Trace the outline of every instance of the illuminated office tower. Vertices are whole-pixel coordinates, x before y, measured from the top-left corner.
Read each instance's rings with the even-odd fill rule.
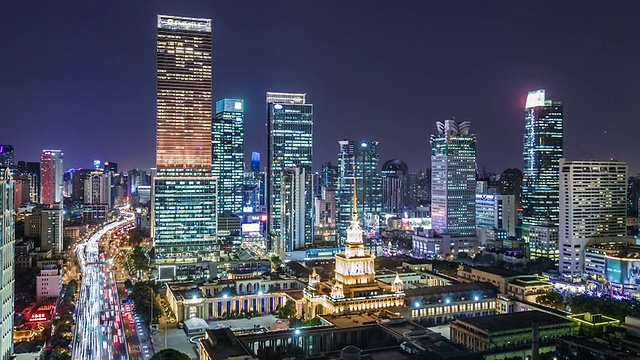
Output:
[[[626,234],[626,223],[627,209],[626,205],[627,189],[627,166],[624,162],[610,161],[571,161],[561,158],[559,162],[560,170],[560,196],[559,213],[560,219],[559,242],[559,272],[572,277],[580,277],[584,271],[584,254],[588,245],[604,242],[623,242],[623,238]]]
[[[193,263],[212,258],[217,247],[216,224],[217,220],[216,181],[211,172],[211,131],[212,127],[211,78],[211,20],[157,15],[157,83],[156,172],[152,185],[152,231],[160,280],[176,277],[175,263]]]
[[[306,216],[309,212],[306,206],[306,190],[308,186],[307,182],[311,179],[306,172],[304,167],[296,167],[285,170],[280,177],[282,182],[281,189],[282,218],[281,227],[281,237],[282,251],[292,251],[305,246],[307,237],[306,230],[310,225],[305,222],[312,219]]]
[[[212,176],[218,179],[218,212],[223,213],[237,213],[242,211],[243,197],[244,151],[244,103],[242,99],[223,99],[216,102],[216,114],[212,126]]]
[[[381,172],[382,178],[382,191],[383,211],[387,214],[399,214],[407,204],[408,184],[408,167],[406,163],[398,159],[394,159],[388,161],[383,164]]]
[[[348,229],[352,220],[352,202],[354,187],[354,177],[356,181],[356,189],[358,218],[362,219],[364,234],[369,235],[378,231],[379,219],[382,209],[382,181],[378,169],[379,157],[377,141],[365,141],[359,142],[351,140],[340,140],[339,144],[338,165],[339,170],[336,199],[338,236],[340,245],[346,240]]]
[[[528,93],[525,105],[525,128],[523,152],[524,162],[522,189],[523,223],[523,235],[528,240],[528,228],[533,225],[544,223],[548,220],[553,224],[558,224],[559,200],[559,160],[563,155],[563,102],[546,99],[545,90],[536,90]]]
[[[432,150],[431,157],[432,169],[431,198],[432,226],[437,234],[448,234],[454,237],[461,236],[474,236],[476,232],[475,208],[476,204],[476,136],[470,133],[470,121],[458,122],[452,119],[441,122],[436,122],[438,133],[431,136],[431,144]]]
[[[83,189],[84,193],[83,199],[85,204],[106,204],[110,209],[112,206],[111,187],[112,173],[108,172],[104,173],[100,171],[93,171],[85,177],[84,185]]]
[[[40,203],[48,205],[62,202],[63,180],[63,153],[59,150],[44,150],[41,152],[40,175],[40,184],[41,188],[40,192],[41,198]]]
[[[313,197],[311,184],[312,166],[313,109],[313,105],[306,103],[305,94],[283,93],[268,92],[266,96],[267,108],[267,137],[267,196],[268,230],[272,238],[280,236],[282,221],[281,211],[282,207],[281,201],[282,173],[290,168],[297,167],[305,169],[305,176],[309,177],[305,190],[305,243],[311,244],[313,235],[313,228],[312,224],[313,212],[312,205]],[[268,243],[269,248],[274,244]]]
[[[14,197],[14,185],[11,176],[11,171],[7,168],[0,168],[0,265],[0,270],[2,275],[0,279],[0,298],[1,302],[0,313],[0,359],[11,359],[13,354],[13,335],[14,313],[14,289],[15,279],[14,264],[15,238],[14,205],[13,201]]]

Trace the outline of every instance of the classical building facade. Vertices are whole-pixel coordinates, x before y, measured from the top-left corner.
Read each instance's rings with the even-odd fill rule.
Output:
[[[363,312],[397,306],[402,306],[404,302],[403,282],[398,275],[389,287],[375,279],[375,256],[364,252],[363,231],[358,222],[355,190],[354,186],[352,221],[348,230],[344,253],[338,253],[335,257],[335,278],[326,282],[320,282],[320,276],[314,271],[310,276],[307,288],[303,290],[303,317],[310,318],[324,314],[338,314]]]

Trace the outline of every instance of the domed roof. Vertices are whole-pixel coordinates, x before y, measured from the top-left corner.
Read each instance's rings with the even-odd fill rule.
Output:
[[[385,172],[400,172],[404,175],[408,175],[408,167],[406,163],[401,160],[397,159],[393,159],[385,162],[382,167],[382,171]]]

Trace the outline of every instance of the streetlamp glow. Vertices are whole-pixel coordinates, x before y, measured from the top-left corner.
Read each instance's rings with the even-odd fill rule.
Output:
[[[449,299],[445,299],[445,304],[450,304],[451,300]]]
[[[416,301],[414,304],[415,307],[418,308],[420,307],[420,302]]]
[[[299,335],[300,334],[300,330],[298,329],[296,329],[295,332],[296,335]]]
[[[223,298],[226,299],[227,299],[228,295],[227,294],[223,294]]]
[[[259,291],[258,294],[258,296],[263,296],[263,292],[261,291]]]

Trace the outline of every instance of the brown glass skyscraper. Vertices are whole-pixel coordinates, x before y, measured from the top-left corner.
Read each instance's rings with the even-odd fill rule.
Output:
[[[191,275],[189,268],[198,262],[214,260],[219,248],[217,238],[217,181],[212,176],[212,150],[211,141],[212,117],[211,20],[159,15],[157,26],[157,126],[156,161],[157,173],[153,181],[152,231],[156,253],[159,280],[178,279]]]
[[[159,176],[172,175],[209,175],[211,171],[212,78],[211,59],[212,42],[211,37],[211,20],[158,15],[157,34],[157,132],[156,165]]]

